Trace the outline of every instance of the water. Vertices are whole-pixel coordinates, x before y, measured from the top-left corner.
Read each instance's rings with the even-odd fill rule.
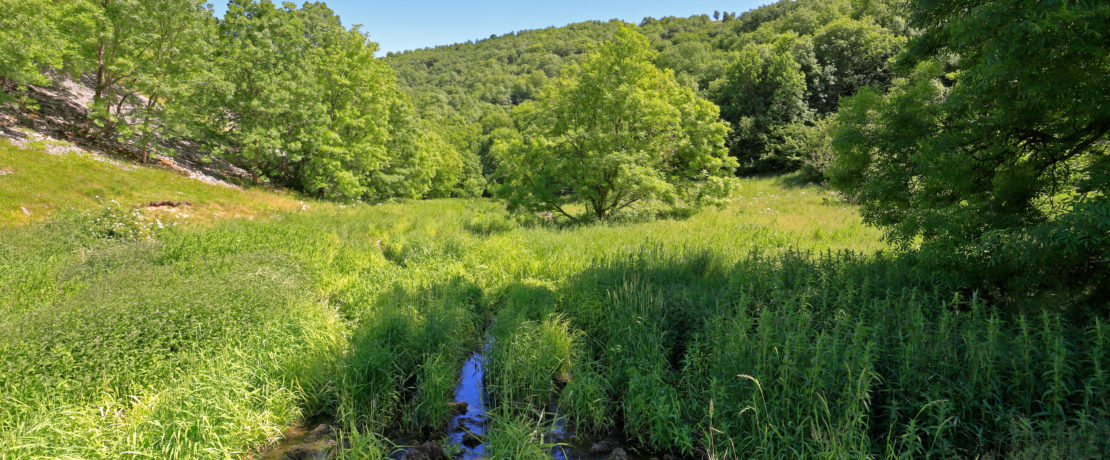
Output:
[[[448,427],[448,441],[462,449],[456,459],[467,460],[483,459],[487,457],[487,450],[483,441],[486,433],[487,417],[487,396],[484,383],[485,363],[485,354],[488,350],[489,344],[487,340],[482,349],[473,353],[461,369],[459,382],[455,389],[455,402],[467,402],[466,413],[453,416]],[[608,453],[599,455],[590,452],[590,447],[595,439],[578,439],[574,430],[566,425],[565,418],[556,412],[549,430],[545,437],[547,441],[560,444],[550,450],[552,460],[601,460],[608,457]],[[475,435],[478,442],[471,441],[472,446],[467,446],[464,442],[468,433]],[[650,458],[637,455],[628,455],[633,459]]]
[[[448,435],[450,441],[462,447],[463,451],[460,458],[464,460],[486,458],[485,444],[480,444],[470,447],[463,443],[465,437],[468,432],[476,435],[480,439],[484,439],[486,420],[486,398],[483,381],[485,360],[483,354],[486,347],[481,351],[475,352],[466,362],[462,368],[460,381],[455,391],[455,402],[467,402],[467,413],[454,416],[450,422]]]

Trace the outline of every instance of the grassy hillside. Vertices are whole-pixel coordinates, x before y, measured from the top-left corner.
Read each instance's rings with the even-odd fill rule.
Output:
[[[745,179],[732,204],[687,219],[557,228],[538,217],[510,218],[495,201],[454,199],[275,212],[269,220],[224,219],[135,233],[104,233],[95,218],[131,219],[128,213],[78,215],[0,230],[0,458],[239,458],[280,437],[281,428],[321,412],[339,418],[353,458],[378,458],[392,450],[382,436],[400,430],[438,437],[450,414],[447,406],[462,362],[489,333],[489,389],[494,406],[487,444],[494,458],[546,458],[541,412],[560,412],[581,432],[619,431],[643,452],[742,457],[1021,455],[1091,457],[1106,451],[1108,325],[1073,326],[1061,315],[1003,316],[979,300],[885,252],[877,231],[862,225],[855,211],[819,186],[795,186],[792,177]],[[270,211],[292,199],[258,192],[206,189],[168,177],[157,190],[140,179],[86,186],[75,205],[90,205],[101,189],[135,202],[183,194],[198,203]],[[113,166],[73,159],[75,168],[122,177],[161,171],[115,171]],[[5,202],[35,199],[46,210],[62,206],[28,185]],[[20,155],[8,147],[5,162]]]
[[[193,221],[225,217],[251,216],[299,208],[301,204],[295,196],[254,190],[240,190],[208,184],[166,169],[103,161],[82,153],[47,153],[48,141],[33,143],[26,148],[16,147],[6,140],[0,139],[0,217],[0,226],[18,225],[45,220],[61,211],[92,208],[102,201],[116,200],[126,206],[149,204],[158,201],[188,202],[193,205],[187,212]]]

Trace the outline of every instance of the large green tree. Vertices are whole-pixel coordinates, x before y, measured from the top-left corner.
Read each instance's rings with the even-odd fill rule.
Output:
[[[746,172],[762,172],[789,169],[797,166],[797,160],[787,156],[783,149],[788,125],[808,116],[808,109],[805,102],[806,86],[805,75],[784,42],[780,42],[779,46],[765,45],[749,45],[741,51],[736,61],[727,72],[726,82],[720,90],[721,117],[733,124],[734,130],[730,142],[731,151]]]
[[[378,201],[395,197],[417,198],[432,194],[439,196],[461,194],[465,164],[461,154],[420,119],[405,93],[397,87],[393,70],[373,56],[378,47],[358,28],[345,28],[337,15],[322,3],[305,3],[301,9],[288,2],[279,7],[268,1],[233,0],[220,24],[214,54],[216,72],[195,99],[201,117],[202,137],[220,155],[247,168],[257,182],[266,179],[322,196],[339,199]]]
[[[1110,2],[1092,1],[976,0],[913,3],[913,24],[921,30],[903,64],[914,69],[900,77],[889,94],[869,89],[842,105],[835,140],[837,159],[832,172],[833,183],[861,205],[865,219],[885,228],[891,240],[908,245],[920,239],[938,254],[957,254],[961,265],[1009,286],[1028,289],[1042,282],[1107,288],[1110,256],[1110,145],[1110,39]]]
[[[183,87],[195,84],[191,77],[204,69],[207,61],[203,51],[211,39],[214,20],[205,0],[77,0],[68,2],[70,13],[79,20],[71,20],[76,30],[71,39],[76,42],[80,52],[73,66],[78,72],[88,72],[93,78],[93,118],[106,130],[114,128],[117,121],[125,125],[147,125],[160,102],[179,93]]]
[[[499,170],[505,181],[503,190],[512,209],[554,212],[577,221],[587,215],[600,220],[637,203],[649,201],[692,206],[725,197],[735,161],[727,156],[724,144],[727,126],[718,120],[718,107],[677,83],[671,71],[660,70],[651,61],[655,54],[646,38],[627,24],[618,28],[614,38],[589,55],[581,65],[566,69],[565,76],[546,89],[537,103],[521,105],[515,113],[523,126],[523,140],[500,146]],[[575,213],[569,206],[578,203],[585,205],[585,213]]]
[[[864,86],[887,86],[892,78],[890,60],[903,51],[906,39],[872,22],[843,17],[817,30],[813,38],[814,53],[819,67],[814,87],[810,89],[810,105],[819,113],[835,112],[839,98],[852,95]]]

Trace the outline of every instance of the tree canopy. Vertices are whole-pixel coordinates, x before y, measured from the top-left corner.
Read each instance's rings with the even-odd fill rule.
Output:
[[[514,113],[522,125],[523,139],[500,147],[499,171],[505,182],[502,189],[512,209],[555,212],[577,221],[585,214],[600,220],[637,203],[653,200],[673,206],[693,206],[728,196],[728,178],[736,165],[723,148],[727,126],[718,120],[718,107],[677,83],[672,72],[659,69],[650,61],[655,54],[646,38],[630,26],[620,26],[612,40],[607,42],[543,91],[539,101],[522,105]],[[583,202],[587,212],[577,214],[567,206]]]
[[[1036,279],[1065,281],[1074,276],[1081,285],[1105,287],[1110,249],[1110,144],[1110,41],[1110,3],[1090,1],[1059,2],[1050,7],[1034,1],[983,1],[914,3],[912,24],[923,30],[901,62],[905,69],[888,93],[872,88],[846,102],[840,110],[834,144],[838,155],[832,173],[833,183],[861,205],[865,219],[886,228],[891,239],[908,246],[921,238],[927,248],[958,255],[959,264],[993,268],[980,272],[1002,283],[1022,283],[1015,273],[1053,273]]]
[[[729,143],[731,152],[742,163],[742,173],[793,170],[804,163],[792,146],[800,143],[817,120],[835,111],[837,101],[867,85],[885,86],[891,80],[890,58],[901,51],[909,32],[900,9],[901,0],[790,0],[777,2],[742,14],[723,12],[719,21],[709,16],[645,18],[636,28],[657,52],[651,59],[658,67],[673,70],[676,81],[721,106],[722,119],[737,128]],[[558,78],[566,67],[580,63],[594,46],[613,37],[620,23],[591,21],[538,30],[513,32],[474,42],[389,54],[384,60],[397,71],[400,86],[411,94],[421,118],[434,122],[456,148],[478,158],[491,182],[496,160],[489,150],[495,139],[507,136],[502,116],[526,101],[538,99],[541,87]],[[749,89],[761,92],[753,99],[767,99],[763,93],[774,94],[774,78],[761,81],[737,80],[744,72],[729,72],[743,56],[758,53],[758,60],[773,59],[775,64],[749,61],[747,65],[780,69],[787,65],[804,77],[799,108],[796,80],[790,89],[777,92],[785,99],[766,102],[774,105],[796,107],[775,116],[762,116],[756,103],[738,103]]]

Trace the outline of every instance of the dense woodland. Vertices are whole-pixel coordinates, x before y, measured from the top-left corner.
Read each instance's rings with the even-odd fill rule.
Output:
[[[903,50],[910,30],[899,1],[802,1],[780,2],[739,15],[725,12],[682,18],[645,18],[637,27],[657,52],[651,61],[660,68],[672,70],[677,80],[720,107],[722,119],[730,124],[729,149],[740,162],[742,174],[794,170],[806,164],[823,170],[826,158],[810,158],[809,142],[816,136],[814,127],[836,110],[839,99],[867,86],[886,87],[893,77],[892,59]],[[538,98],[544,86],[560,76],[566,66],[578,63],[619,29],[620,21],[594,21],[553,28],[512,33],[477,42],[392,54],[386,58],[426,119],[438,121],[460,150],[472,152],[482,160],[487,177],[496,181],[496,160],[488,153],[494,141],[509,139],[518,134],[509,112],[514,105]]]
[[[424,440],[444,435],[456,375],[473,349],[486,353],[491,458],[552,458],[548,433],[556,416],[586,437],[611,438],[644,455],[690,458],[1107,458],[1110,440],[1110,2],[1099,0],[783,0],[750,11],[645,19],[638,24],[592,21],[383,56],[360,28],[346,24],[324,4],[233,0],[221,19],[204,0],[0,0],[0,79],[5,107],[33,114],[39,109],[27,88],[55,85],[66,78],[87,82],[94,96],[71,133],[81,139],[111,139],[141,163],[184,145],[247,170],[246,185],[291,190],[312,202],[273,219],[165,229],[116,204],[0,237],[0,282],[0,381],[0,416],[0,456],[103,458],[134,451],[166,458],[238,458],[302,416],[330,416],[340,428],[345,458],[384,458],[401,431]],[[0,143],[0,159],[30,169],[14,148]],[[158,274],[156,287],[133,281]]]

